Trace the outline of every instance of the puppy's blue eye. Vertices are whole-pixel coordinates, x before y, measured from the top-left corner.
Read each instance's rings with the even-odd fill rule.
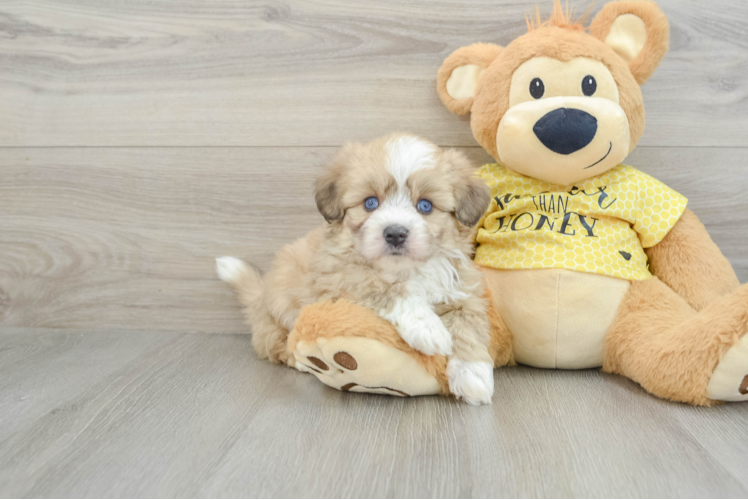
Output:
[[[370,197],[365,200],[364,205],[364,206],[367,211],[372,211],[376,209],[379,205],[379,200],[375,197]]]
[[[433,208],[432,203],[428,200],[424,199],[420,199],[417,204],[417,208],[421,213],[428,214],[432,212]]]

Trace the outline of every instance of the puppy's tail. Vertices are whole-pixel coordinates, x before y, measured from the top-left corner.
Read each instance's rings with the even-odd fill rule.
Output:
[[[262,278],[258,271],[248,264],[241,260],[235,257],[225,256],[216,259],[216,271],[219,278],[230,285],[237,292],[239,299],[243,306],[253,309],[262,296],[263,291]]]

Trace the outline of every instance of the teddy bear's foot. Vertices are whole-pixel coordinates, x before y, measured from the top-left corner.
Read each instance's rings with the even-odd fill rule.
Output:
[[[738,343],[729,349],[720,362],[712,375],[707,388],[707,395],[710,399],[718,401],[748,401],[748,334],[745,334]]]
[[[392,395],[401,397],[436,394],[440,392],[439,382],[412,356],[396,348],[374,339],[364,337],[340,336],[329,338],[321,336],[311,340],[302,340],[296,343],[293,353],[296,361],[296,368],[314,375],[323,383],[340,391],[363,392]]]

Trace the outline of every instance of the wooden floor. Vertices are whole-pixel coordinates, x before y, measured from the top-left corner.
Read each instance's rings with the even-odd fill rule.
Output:
[[[276,249],[323,222],[314,207],[310,186],[324,163],[345,140],[367,140],[394,130],[406,130],[467,152],[477,163],[490,160],[472,138],[468,120],[448,114],[435,95],[436,69],[453,49],[478,41],[505,44],[525,31],[524,15],[534,11],[536,0],[315,0],[127,0],[13,0],[0,3],[0,496],[643,496],[748,497],[748,405],[700,409],[656,401],[631,382],[594,371],[552,372],[522,368],[497,371],[494,406],[474,409],[440,397],[408,400],[334,392],[310,377],[256,360],[235,297],[214,276],[214,256],[237,254],[266,269]],[[672,25],[672,51],[644,89],[648,126],[639,147],[626,161],[685,194],[745,283],[748,277],[748,1],[659,0]],[[572,0],[578,12],[586,11],[589,1]]]
[[[630,381],[595,371],[552,371],[518,368],[497,371],[494,405],[475,408],[441,397],[401,398],[338,392],[318,383],[316,378],[258,360],[250,351],[249,336],[165,332],[8,329],[3,332],[0,354],[0,497],[25,497],[203,497],[252,496],[279,497],[748,497],[748,411],[745,405],[732,404],[706,410],[656,400]]]

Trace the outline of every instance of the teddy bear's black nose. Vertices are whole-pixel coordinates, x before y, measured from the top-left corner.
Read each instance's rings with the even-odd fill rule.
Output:
[[[550,150],[563,155],[569,155],[587,146],[594,139],[597,129],[597,119],[589,113],[578,109],[568,108],[560,108],[548,113],[535,123],[533,130],[540,141]]]

